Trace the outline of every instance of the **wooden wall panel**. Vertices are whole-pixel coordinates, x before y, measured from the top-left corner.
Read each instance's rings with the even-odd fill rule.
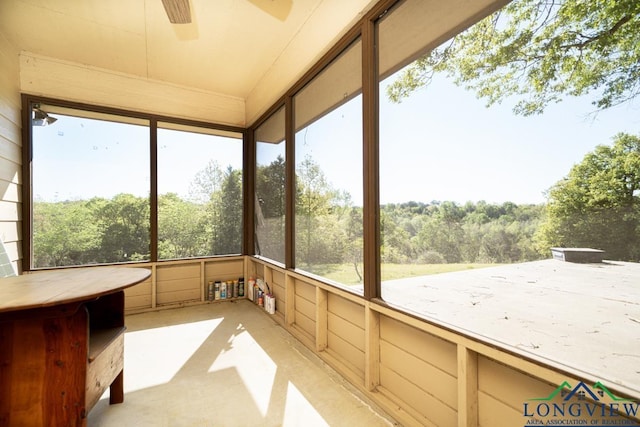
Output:
[[[276,269],[272,269],[272,280],[270,284],[272,287],[276,286],[280,287],[284,289],[285,283],[285,276],[284,272],[281,271]]]
[[[338,356],[340,360],[344,363],[355,373],[362,379],[364,379],[365,363],[365,355],[364,350],[354,346],[351,342],[344,339],[340,336],[330,331],[328,332],[328,349],[334,356]]]
[[[244,275],[244,261],[241,259],[233,259],[235,260],[223,261],[217,261],[205,262],[205,282],[220,280],[237,280]],[[249,279],[245,278],[245,285]]]
[[[389,369],[384,365],[380,365],[380,381],[386,393],[390,392],[394,397],[392,398],[402,409],[406,410],[416,417],[420,423],[424,425],[453,426],[457,425],[457,412],[437,399],[422,390],[417,386],[395,372]]]
[[[272,274],[272,281],[270,285],[273,293],[276,299],[276,311],[283,315],[286,315],[287,304],[286,303],[286,276],[283,272],[279,270],[273,269]]]
[[[328,315],[328,331],[340,337],[354,347],[361,351],[364,351],[365,345],[365,341],[364,330],[334,313],[330,311]]]
[[[385,389],[390,391],[401,400],[400,406],[412,412],[417,412],[437,425],[455,425],[457,421],[458,392],[457,369],[457,346],[451,343],[386,316],[380,316],[380,385]]]
[[[200,283],[201,285],[200,270],[200,263],[184,264],[169,266],[161,266],[157,267],[157,304],[160,305],[180,303],[200,300],[201,296]]]
[[[182,290],[174,291],[170,292],[158,293],[157,298],[157,305],[160,306],[164,305],[181,304],[191,302],[199,301],[201,297],[201,293],[199,289],[186,289]]]
[[[494,397],[483,392],[479,392],[478,399],[479,412],[478,416],[479,427],[503,427],[522,426],[526,425],[526,421],[521,412],[498,400]]]
[[[308,334],[315,339],[316,333],[316,325],[315,314],[316,310],[315,305],[316,298],[315,287],[301,280],[297,279],[294,282],[294,290],[295,324]]]
[[[231,258],[218,258],[190,260],[163,261],[159,263],[154,263],[143,265],[153,270],[150,278],[143,282],[125,290],[125,308],[128,314],[179,304],[198,304],[206,301],[206,288],[203,288],[204,280],[203,275],[222,280],[237,280],[245,271],[243,257],[235,257]]]
[[[21,196],[22,186],[21,166],[22,162],[21,147],[21,116],[19,52],[5,38],[0,29],[0,81],[0,200],[2,204],[0,211],[0,237],[4,243],[8,255],[16,272],[21,273],[22,244],[21,239]]]
[[[301,280],[297,279],[295,283],[295,291],[296,295],[308,301],[313,304],[315,304],[316,300],[315,290],[315,286],[309,284]]]
[[[297,320],[298,314],[302,315],[310,319],[315,319],[315,305],[308,300],[297,295],[296,295],[295,299],[296,315]]]
[[[342,361],[361,378],[364,379],[366,358],[365,353],[364,307],[329,292],[327,299],[327,324],[328,334],[327,347],[334,357],[338,357]]]
[[[380,346],[380,364],[392,370],[441,402],[455,410],[457,409],[457,378],[435,367],[426,361],[409,353],[404,350],[385,341],[381,341]],[[406,343],[405,347],[411,343]]]
[[[364,306],[360,305],[334,294],[329,293],[328,300],[328,308],[329,312],[336,314],[363,330],[365,329],[365,321]]]
[[[279,302],[282,302],[283,306],[286,305],[286,297],[285,286],[283,285],[275,284],[271,284],[271,289],[276,298]]]
[[[279,293],[275,292],[276,302],[276,313],[281,315],[286,317],[288,308],[286,300],[286,292],[284,288]]]
[[[382,340],[394,345],[421,359],[457,378],[457,350],[456,345],[435,336],[419,330],[403,323],[385,316],[381,316],[380,335]]]
[[[298,306],[296,304],[296,313],[295,320],[294,324],[307,334],[312,338],[315,339],[315,320],[306,316],[306,315],[302,314],[297,311]]]
[[[127,311],[143,309],[152,307],[152,284],[151,279],[147,279],[147,280],[125,290],[125,310]]]
[[[480,356],[478,360],[478,387],[480,391],[502,402],[520,413],[523,407],[523,402],[531,398],[548,396],[558,385],[551,385],[517,370],[485,357]]]
[[[264,277],[264,268],[263,264],[259,262],[254,259],[252,259],[248,262],[247,269],[247,274],[246,280],[247,282],[250,277],[258,278],[260,278]]]
[[[364,307],[329,292],[327,299],[327,321],[328,337],[327,344],[328,350],[332,355],[340,360],[355,373],[359,378],[364,379],[366,367],[365,349],[366,345],[364,325]]]
[[[314,314],[316,309],[314,303],[304,298],[297,294],[295,298],[296,314],[296,318],[300,314],[309,318],[310,319],[315,319],[316,315]]]
[[[203,90],[173,85],[136,76],[119,73],[30,53],[24,52],[20,55],[20,87],[22,91],[31,94],[151,113],[174,117],[191,119],[245,127],[245,107],[243,99]]]
[[[488,358],[481,355],[478,361],[479,421],[482,426],[495,426],[526,425],[533,417],[523,417],[524,403],[529,403],[528,413],[533,414],[537,413],[534,408],[537,403],[531,399],[548,397],[559,385],[551,384],[521,371]],[[597,410],[590,416],[587,410],[582,410],[579,419],[592,425],[602,423],[602,418]],[[565,403],[561,395],[556,398],[543,404],[551,406],[555,403],[561,406]],[[621,416],[616,416],[615,420],[620,424],[632,425],[636,423]],[[577,385],[579,381],[567,377],[566,379],[573,388]],[[551,415],[542,419],[545,422],[555,417]],[[571,415],[563,416],[558,417],[572,419]],[[569,403],[575,403],[580,401],[576,398]],[[607,404],[606,398],[601,403]],[[500,417],[496,417],[496,413],[500,414]]]
[[[187,264],[183,264],[163,266],[157,266],[157,279],[158,283],[165,281],[176,281],[200,277],[200,267],[199,263]]]

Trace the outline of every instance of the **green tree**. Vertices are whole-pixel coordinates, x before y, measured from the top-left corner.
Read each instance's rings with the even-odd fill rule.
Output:
[[[205,240],[202,244],[205,248],[206,255],[217,255],[241,253],[242,247],[242,226],[243,222],[242,205],[243,201],[242,182],[242,172],[234,169],[230,165],[223,171],[217,161],[211,160],[204,168],[196,173],[189,190],[189,201],[196,204],[192,206],[204,206],[205,214],[198,221],[200,232]]]
[[[279,156],[267,166],[257,166],[256,177],[256,237],[257,253],[284,263],[285,217],[285,182],[286,178],[285,161],[283,156]]]
[[[420,58],[402,72],[397,80],[387,88],[389,99],[398,102],[417,89],[430,84],[435,73],[443,72],[453,77],[455,83],[473,91],[491,105],[515,94],[519,99],[513,110],[519,114],[528,115],[542,112],[547,104],[560,101],[563,96],[578,96],[590,93],[594,95],[593,104],[601,110],[630,100],[640,94],[640,4],[639,0],[560,0],[556,1],[538,0],[515,0],[497,12]]]
[[[328,183],[324,174],[320,167],[310,156],[306,156],[297,169],[296,176],[296,260],[303,261],[308,269],[313,264],[324,263],[328,250],[329,233],[333,234],[334,228],[327,220],[331,207],[331,202],[333,190]]]
[[[176,193],[168,193],[159,196],[158,205],[158,253],[159,259],[174,259],[208,255],[209,248],[206,247],[206,235],[203,231],[206,212],[203,205],[181,199]]]
[[[212,194],[220,190],[224,179],[224,173],[217,161],[211,160],[204,168],[196,173],[190,184],[189,193],[189,199],[195,202],[202,203],[206,203],[210,201]]]
[[[343,228],[345,231],[345,256],[346,260],[351,262],[354,268],[358,283],[363,283],[363,277],[360,269],[363,264],[363,215],[362,208],[351,207],[347,216],[345,225]]]
[[[241,253],[243,232],[242,233],[243,215],[242,178],[241,171],[235,170],[230,166],[228,166],[223,179],[220,189],[213,194],[209,206],[210,218],[211,220],[210,225],[212,238],[211,242],[212,254],[217,255]]]
[[[149,199],[145,197],[137,197],[131,194],[122,193],[115,196],[110,200],[98,198],[91,199],[88,204],[93,212],[94,217],[101,231],[102,239],[97,257],[100,263],[119,262],[148,259],[150,252],[150,212]]]
[[[279,156],[267,166],[262,166],[257,168],[256,179],[256,192],[261,200],[260,205],[264,218],[277,218],[284,217],[285,211],[285,192],[286,188],[285,183],[286,176],[285,161],[282,156]]]
[[[612,146],[599,145],[580,162],[571,169],[567,177],[554,185],[549,191],[545,222],[535,236],[539,250],[548,253],[549,247],[590,247],[605,250],[609,259],[640,261],[640,137],[627,134],[619,134],[614,138]]]
[[[410,263],[413,259],[415,252],[411,239],[415,236],[415,232],[413,235],[407,229],[407,224],[412,224],[410,220],[405,217],[401,216],[399,207],[398,210],[395,205],[381,206],[380,214],[381,218],[380,222],[382,243],[381,250],[381,258],[383,263]]]
[[[443,256],[447,263],[457,263],[462,261],[462,244],[464,241],[464,231],[462,227],[462,223],[465,213],[455,202],[445,201],[438,205],[437,209],[424,224],[418,235],[419,246],[418,255],[433,251],[437,252]]]
[[[101,234],[98,226],[86,201],[69,201],[53,203],[36,201],[33,206],[33,265],[37,268],[85,264],[99,262],[95,257],[101,242]]]

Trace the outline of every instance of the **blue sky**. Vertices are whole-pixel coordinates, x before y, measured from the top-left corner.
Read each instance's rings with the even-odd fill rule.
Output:
[[[510,102],[486,108],[482,100],[442,78],[436,78],[429,88],[420,90],[399,104],[389,104],[383,94],[381,101],[381,202],[452,200],[460,203],[483,200],[490,202],[540,203],[544,201],[544,191],[568,173],[571,167],[598,144],[610,144],[614,135],[620,131],[640,135],[640,106],[637,101],[594,114],[589,98],[570,99],[548,107],[543,115],[528,117],[514,116]],[[36,150],[34,173],[35,196],[47,200],[61,200],[85,198],[94,195],[110,197],[122,191],[145,197],[149,190],[148,129],[140,126],[106,123],[89,126],[87,119],[67,119],[62,117],[54,125],[35,129]],[[307,152],[319,163],[332,187],[349,191],[356,206],[362,201],[361,98],[357,97],[299,134],[296,148],[300,160]],[[162,130],[159,142],[160,192],[177,192],[186,197],[192,178],[214,158],[223,169],[228,165],[240,168],[241,144],[237,141],[211,145],[212,136]],[[273,150],[273,158],[282,150],[281,145]],[[265,161],[271,156],[263,151]]]
[[[60,119],[48,127],[34,127],[34,197],[47,201],[84,199],[96,196],[110,198],[119,193],[129,193],[139,196],[148,196],[150,183],[149,148],[149,127],[93,120],[51,114]],[[223,170],[229,165],[237,169],[242,168],[242,142],[238,139],[164,129],[158,129],[158,184],[160,193],[174,192],[184,197],[188,196],[191,183],[196,173],[204,168],[214,159]]]
[[[380,106],[381,203],[416,201],[451,200],[460,203],[483,200],[492,203],[511,201],[517,203],[541,203],[545,201],[544,192],[569,173],[570,169],[598,144],[611,144],[613,138],[619,131],[640,135],[640,106],[637,101],[596,113],[588,97],[570,99],[549,106],[542,115],[527,117],[515,116],[512,111],[513,99],[488,108],[471,93],[440,77],[429,87],[416,92],[399,104],[388,103],[382,91]],[[356,202],[362,199],[362,169],[357,159],[361,159],[361,101],[359,97],[323,118],[321,122],[298,134],[304,141],[297,141],[298,154],[310,153],[320,165],[334,188],[347,190]]]
[[[443,78],[436,78],[430,87],[417,92],[400,104],[390,104],[381,100],[381,201],[398,202],[413,199],[423,201],[437,200],[502,202],[537,203],[545,201],[543,192],[566,175],[572,166],[577,163],[598,144],[610,144],[614,135],[620,132],[640,134],[640,104],[629,104],[595,114],[589,98],[568,99],[561,103],[548,106],[543,115],[524,117],[514,115],[512,111],[513,101],[487,108],[483,100],[476,99],[474,94],[457,87]],[[401,122],[409,127],[411,132],[403,132],[400,127]],[[403,173],[396,173],[400,164]],[[410,148],[412,155],[405,154]]]
[[[110,197],[121,192],[127,192],[137,195],[149,195],[149,164],[148,160],[149,142],[149,129],[142,126],[118,124],[52,114],[59,119],[51,125],[44,127],[34,127],[33,187],[35,200],[57,201],[82,199],[94,196]]]

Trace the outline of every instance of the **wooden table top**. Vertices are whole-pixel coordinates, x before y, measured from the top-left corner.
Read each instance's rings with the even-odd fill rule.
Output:
[[[76,268],[36,272],[8,278],[0,278],[0,313],[36,308],[49,307],[61,304],[85,301],[116,292],[146,280],[151,274],[150,270],[143,268],[137,268],[104,266],[106,267]]]

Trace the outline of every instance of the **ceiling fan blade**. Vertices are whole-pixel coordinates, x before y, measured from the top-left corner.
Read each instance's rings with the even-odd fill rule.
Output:
[[[176,24],[186,24],[191,23],[191,17],[189,0],[162,0],[163,5],[171,23]]]

